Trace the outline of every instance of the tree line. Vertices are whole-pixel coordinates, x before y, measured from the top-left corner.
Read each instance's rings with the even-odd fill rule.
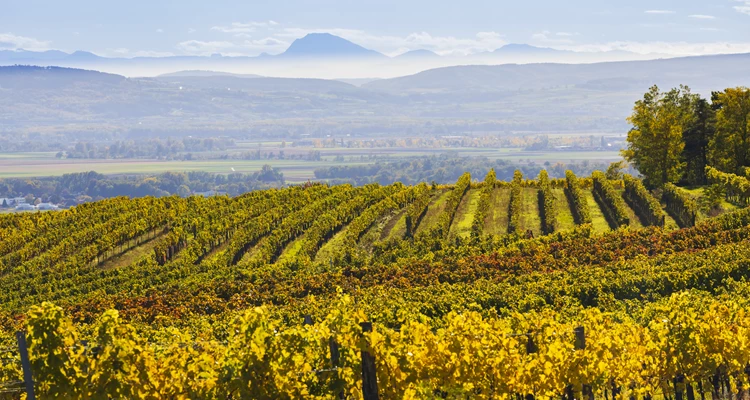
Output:
[[[705,169],[707,165],[724,172],[745,175],[745,168],[750,167],[750,88],[738,87],[712,92],[710,100],[692,92],[688,86],[682,86],[663,92],[654,84],[641,100],[636,101],[632,115],[627,118],[632,127],[627,136],[628,148],[622,151],[623,156],[643,175],[645,184],[650,187],[661,187],[668,182],[689,185],[703,185],[708,184]]]
[[[57,158],[100,159],[145,158],[161,158],[174,157],[187,152],[225,151],[229,148],[236,146],[234,140],[227,138],[196,138],[189,137],[180,139],[152,139],[145,141],[128,140],[124,141],[116,141],[112,143],[99,143],[83,141],[79,141],[74,145],[57,153]]]
[[[155,196],[160,197],[175,194],[185,197],[196,193],[215,191],[235,196],[250,191],[285,186],[284,174],[269,165],[264,165],[260,171],[252,173],[217,174],[199,171],[181,172],[167,172],[155,175],[121,175],[113,176],[100,174],[92,171],[88,172],[67,174],[57,177],[25,178],[8,178],[0,179],[0,198],[11,197],[26,197],[30,203],[39,198],[43,202],[62,203],[70,205],[105,198],[122,196],[135,197]]]
[[[381,162],[365,165],[338,165],[329,167],[319,168],[314,171],[316,179],[326,181],[333,184],[341,184],[348,183],[356,185],[362,185],[376,182],[383,185],[399,182],[409,185],[415,185],[421,182],[435,182],[439,184],[450,184],[456,182],[460,176],[467,172],[474,176],[484,176],[493,168],[499,181],[509,181],[513,179],[515,171],[519,170],[526,176],[536,176],[545,168],[551,178],[564,178],[566,170],[571,170],[580,175],[589,175],[596,170],[607,170],[609,163],[601,161],[591,162],[587,160],[565,164],[546,161],[525,160],[521,161],[494,159],[476,156],[470,157],[460,157],[449,154],[444,154],[437,156],[414,157],[401,161]],[[634,173],[634,169],[626,168],[623,172]]]

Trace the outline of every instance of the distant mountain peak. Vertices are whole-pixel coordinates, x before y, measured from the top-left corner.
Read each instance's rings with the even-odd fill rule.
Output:
[[[327,33],[309,33],[305,37],[295,40],[285,52],[280,55],[285,56],[301,56],[306,57],[325,56],[348,57],[385,57],[380,53],[365,48],[343,38]]]
[[[68,56],[69,59],[88,60],[93,60],[101,58],[97,55],[93,53],[79,50],[74,52]]]
[[[432,51],[424,49],[417,49],[415,50],[410,50],[395,57],[398,58],[436,58],[441,56]]]

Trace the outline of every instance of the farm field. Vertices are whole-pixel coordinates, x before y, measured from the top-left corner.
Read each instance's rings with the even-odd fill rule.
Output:
[[[200,171],[227,174],[235,172],[242,173],[250,173],[258,171],[267,164],[279,169],[290,183],[307,181],[315,178],[313,171],[317,168],[328,167],[342,164],[331,161],[314,162],[298,160],[208,160],[186,161],[168,161],[125,159],[111,160],[69,159],[59,160],[48,154],[30,154],[23,156],[13,154],[12,156],[0,155],[0,178],[19,177],[58,176],[65,174],[95,170],[100,173],[108,175],[127,174],[155,174],[164,172],[183,171]],[[353,161],[346,165],[365,165],[369,163]]]
[[[453,185],[330,185],[315,183],[248,193],[237,197],[111,198],[60,212],[0,214],[0,339],[14,355],[14,332],[24,328],[40,396],[53,396],[57,387],[114,394],[113,381],[160,399],[162,393],[191,393],[192,398],[215,398],[234,391],[244,398],[300,398],[313,394],[321,398],[361,398],[365,379],[376,379],[385,399],[413,393],[416,398],[430,398],[436,390],[482,398],[534,392],[534,385],[549,385],[552,394],[575,383],[583,361],[599,366],[584,378],[598,397],[615,384],[625,390],[658,393],[662,382],[671,382],[677,369],[664,367],[698,334],[704,343],[717,343],[725,334],[750,336],[750,319],[725,317],[728,309],[748,309],[750,210],[736,205],[719,217],[704,216],[696,225],[677,229],[674,215],[696,212],[687,201],[700,192],[678,188],[674,199],[659,201],[635,179],[611,180],[599,175],[555,179],[528,177],[510,182],[496,182],[493,173],[481,180],[465,174]],[[717,361],[728,375],[750,350],[742,346],[725,353],[718,345],[707,353],[694,354],[696,383],[715,374]],[[456,369],[503,370],[503,376],[519,376],[518,380],[499,388],[491,374],[454,375]],[[15,382],[23,378],[18,356],[13,355],[0,371],[0,381]],[[511,192],[521,193],[517,233],[508,234]],[[139,373],[96,379],[107,361]],[[457,352],[473,357],[423,364],[426,359],[448,360]],[[502,362],[480,356],[488,345]],[[59,362],[72,368],[56,372],[48,366]],[[664,327],[665,318],[678,327],[680,334]],[[634,186],[638,196],[621,201]],[[662,204],[659,209],[643,208],[642,204]],[[203,379],[175,373],[187,370]],[[340,357],[331,359],[334,343]]]
[[[200,171],[226,174],[234,172],[246,173],[257,172],[265,163],[279,169],[291,183],[301,182],[316,178],[313,173],[315,169],[341,165],[351,166],[372,164],[378,161],[391,161],[416,157],[449,153],[453,156],[483,156],[493,159],[502,159],[512,161],[542,160],[552,162],[605,161],[616,161],[622,159],[617,152],[550,152],[528,151],[518,148],[483,149],[479,148],[394,149],[302,148],[293,149],[279,147],[277,142],[263,142],[264,149],[274,151],[297,152],[303,154],[313,151],[321,151],[321,161],[267,159],[259,160],[231,159],[227,160],[213,159],[182,161],[172,161],[145,159],[57,159],[54,152],[24,153],[0,153],[0,178],[58,176],[69,173],[92,171],[107,175],[130,174],[155,174],[165,172],[177,172]],[[256,143],[239,143],[237,152],[229,151],[220,155],[229,155],[255,148]],[[343,156],[345,161],[335,161],[336,156]]]

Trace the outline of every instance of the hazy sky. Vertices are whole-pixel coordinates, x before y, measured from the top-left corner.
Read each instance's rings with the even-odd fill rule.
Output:
[[[736,52],[750,52],[750,0],[637,0],[610,2],[599,0],[527,0],[523,1],[477,0],[448,1],[440,0],[275,0],[266,1],[226,0],[203,1],[193,0],[171,1],[149,0],[110,1],[106,0],[25,0],[4,2],[0,7],[0,49],[23,48],[33,50],[58,49],[66,51],[85,50],[108,56],[169,55],[191,54],[204,55],[213,53],[252,55],[281,52],[295,39],[309,32],[329,32],[346,38],[366,47],[392,55],[408,50],[424,48],[443,54],[463,54],[494,49],[508,43],[528,43],[541,46],[579,50],[602,50],[621,49],[644,53],[653,52],[678,55]]]

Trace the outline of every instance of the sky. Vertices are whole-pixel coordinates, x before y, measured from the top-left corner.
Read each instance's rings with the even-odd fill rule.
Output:
[[[283,52],[293,40],[311,32],[327,32],[341,36],[365,47],[394,56],[409,50],[428,49],[443,55],[462,55],[497,49],[506,43],[526,43],[539,46],[582,51],[624,50],[647,54],[689,55],[750,52],[750,0],[633,0],[627,1],[579,0],[533,0],[519,1],[483,0],[281,0],[265,1],[243,0],[183,1],[141,0],[116,1],[96,0],[26,0],[5,2],[0,8],[0,49],[90,51],[103,56],[118,57],[221,54],[228,55],[257,55],[264,52],[272,54]]]

